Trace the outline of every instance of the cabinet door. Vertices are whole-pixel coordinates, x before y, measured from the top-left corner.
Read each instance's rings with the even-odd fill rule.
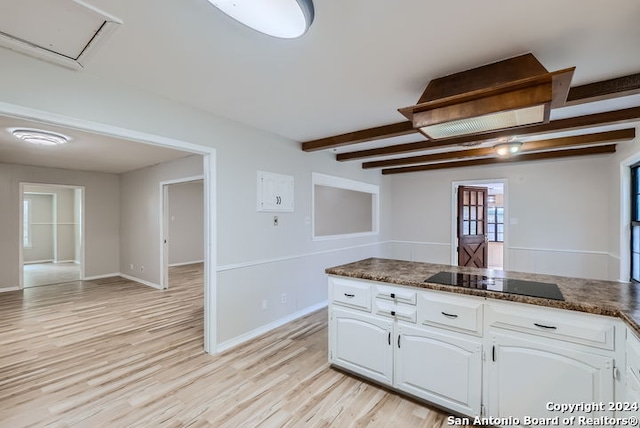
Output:
[[[480,340],[476,338],[468,338],[441,330],[418,328],[400,324],[398,328],[399,339],[395,337],[395,387],[416,396],[442,406],[459,413],[471,416],[479,415],[481,407],[482,351]]]
[[[351,310],[340,309],[333,307],[331,311],[330,330],[330,362],[335,365],[366,377],[372,380],[389,385],[392,383],[392,360],[393,348],[391,344],[392,329],[393,325],[392,321],[378,318]]]
[[[628,367],[626,377],[627,396],[625,401],[630,402],[635,402],[640,403],[640,378],[638,378],[636,373],[635,373]]]
[[[561,348],[554,341],[524,334],[491,332],[490,337],[493,348],[487,349],[489,412],[492,417],[516,417],[522,420],[525,416],[536,417],[545,417],[564,416],[558,411],[547,410],[547,403],[609,403],[614,397],[613,358],[593,354],[575,349]],[[569,416],[613,416],[610,411],[586,413],[576,411]]]

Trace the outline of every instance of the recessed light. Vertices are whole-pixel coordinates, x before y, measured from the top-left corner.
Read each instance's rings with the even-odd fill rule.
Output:
[[[69,142],[69,137],[61,134],[48,131],[44,131],[35,129],[21,128],[9,128],[9,132],[17,138],[25,142],[32,144],[48,146],[59,146]]]
[[[254,0],[209,0],[210,3],[234,19],[247,26],[262,33],[280,38],[296,38],[301,36],[308,30],[314,19],[314,8],[312,0],[263,0],[258,2]]]

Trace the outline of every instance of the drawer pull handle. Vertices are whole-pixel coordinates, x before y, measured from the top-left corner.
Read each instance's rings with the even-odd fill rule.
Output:
[[[558,328],[555,326],[549,326],[537,323],[534,323],[535,326],[541,328],[550,330],[554,330]]]
[[[344,295],[348,298],[352,298],[356,296],[353,294],[344,293]]]
[[[395,298],[395,293],[390,293],[390,298]]]
[[[444,315],[446,317],[454,319],[458,317],[458,315],[456,314],[450,314],[445,312],[441,312],[443,316]]]
[[[396,314],[396,312],[392,310],[391,312],[390,312],[392,316],[395,316]]]
[[[391,332],[389,332],[388,335],[388,344],[391,345]]]

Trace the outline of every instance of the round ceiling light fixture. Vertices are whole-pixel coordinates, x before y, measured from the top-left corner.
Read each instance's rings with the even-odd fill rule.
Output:
[[[312,0],[264,0],[260,1],[250,0],[209,0],[210,3],[231,17],[250,28],[271,36],[290,39],[299,37],[306,33],[314,20],[314,8]]]
[[[51,146],[59,146],[68,142],[70,137],[49,131],[44,131],[35,129],[21,128],[10,128],[9,131],[17,138],[25,142],[38,145]]]
[[[521,149],[523,143],[519,141],[509,141],[511,142],[506,142],[495,145],[493,147],[497,154],[501,156],[509,156],[518,153]]]

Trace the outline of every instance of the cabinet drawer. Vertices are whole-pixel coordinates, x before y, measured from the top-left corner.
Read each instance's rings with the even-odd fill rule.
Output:
[[[384,285],[376,284],[375,287],[375,297],[378,298],[390,300],[395,302],[404,303],[415,305],[416,303],[416,291],[399,287],[388,286]]]
[[[552,338],[568,342],[590,346],[608,350],[614,350],[615,322],[604,317],[567,310],[557,310],[529,305],[513,303],[507,305],[493,302],[488,307],[487,315],[490,320],[490,327],[498,327]]]
[[[331,298],[333,303],[335,303],[354,308],[371,311],[371,283],[339,278],[332,278],[330,279],[332,293]]]
[[[418,321],[420,324],[431,325],[448,328],[478,335],[482,335],[482,302],[474,299],[469,299],[463,296],[458,296],[442,295],[438,293],[426,292],[421,292],[418,297]]]
[[[379,299],[375,299],[374,306],[374,310],[375,314],[413,323],[416,323],[416,307],[402,304],[395,304],[392,302]]]

